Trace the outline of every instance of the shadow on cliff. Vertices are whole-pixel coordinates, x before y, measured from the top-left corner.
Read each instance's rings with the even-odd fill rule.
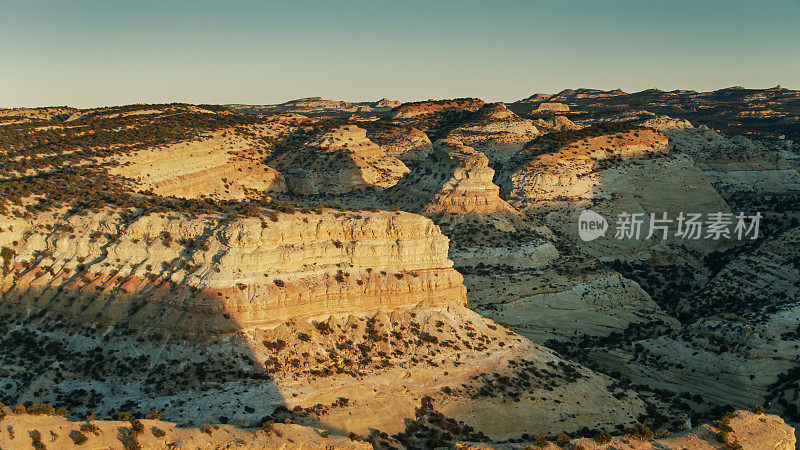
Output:
[[[294,420],[293,415],[286,407],[278,387],[262,360],[264,351],[258,352],[256,342],[245,333],[239,317],[224,304],[231,291],[201,289],[182,280],[173,281],[171,275],[180,257],[158,268],[159,272],[144,277],[121,274],[124,263],[108,268],[110,244],[102,246],[97,254],[86,258],[76,268],[56,267],[46,252],[24,252],[24,241],[15,254],[35,254],[29,262],[13,257],[0,284],[0,401],[9,405],[47,403],[68,409],[70,420],[79,420],[94,412],[100,418],[116,419],[124,411],[143,418],[152,411],[162,412],[166,420],[185,426],[219,423],[245,427],[259,426],[264,421]],[[79,230],[88,234],[97,230]]]

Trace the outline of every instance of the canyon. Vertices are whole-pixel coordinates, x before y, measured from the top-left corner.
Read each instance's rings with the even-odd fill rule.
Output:
[[[800,423],[800,338],[798,246],[800,239],[800,149],[792,122],[800,115],[798,91],[726,89],[712,92],[567,90],[500,104],[469,98],[400,103],[396,101],[350,102],[311,97],[273,105],[135,105],[81,110],[69,107],[0,110],[0,402],[0,447],[41,440],[70,447],[78,432],[93,446],[116,448],[134,440],[144,447],[399,448],[736,448],[795,448],[794,428]],[[679,238],[680,225],[673,221],[658,235],[616,239],[614,218],[640,212],[644,231],[661,215],[758,213],[762,219],[757,238]],[[579,217],[588,209],[609,220],[607,234],[591,241],[578,234]]]

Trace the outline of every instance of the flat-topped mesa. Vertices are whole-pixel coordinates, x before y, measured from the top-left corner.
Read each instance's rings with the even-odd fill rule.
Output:
[[[447,138],[473,148],[486,154],[490,160],[503,163],[522,148],[525,143],[538,136],[540,132],[531,120],[521,118],[508,109],[503,103],[493,103],[482,106],[469,121],[448,133]]]
[[[0,216],[0,246],[5,246],[0,308],[21,311],[34,307],[50,313],[75,317],[82,321],[100,321],[205,333],[226,332],[278,323],[292,317],[375,312],[422,305],[437,306],[466,302],[463,280],[447,258],[448,240],[430,220],[414,214],[398,212],[350,213],[320,210],[316,213],[281,214],[228,220],[208,215],[194,219],[153,214],[123,221],[118,212],[105,212],[59,219],[47,213],[30,221]]]
[[[556,112],[567,112],[571,110],[568,105],[563,103],[555,102],[543,102],[538,105],[535,112],[551,112],[549,113]]]
[[[385,188],[395,185],[409,170],[402,161],[390,155],[380,146],[367,138],[365,129],[352,125],[346,125],[322,133],[308,141],[300,148],[289,148],[278,151],[268,159],[268,164],[283,173],[290,192],[301,194],[315,194],[323,191],[331,193],[344,193],[354,189],[361,189],[370,187]]]
[[[459,99],[437,100],[432,100],[416,102],[404,103],[394,109],[391,115],[391,119],[410,119],[426,115],[453,108],[471,111],[475,111],[482,107],[485,103],[481,100],[476,98],[457,98]]]

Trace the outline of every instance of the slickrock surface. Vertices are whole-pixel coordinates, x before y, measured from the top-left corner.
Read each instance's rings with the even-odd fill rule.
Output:
[[[472,147],[488,156],[492,162],[503,163],[520,150],[524,144],[541,133],[531,120],[521,118],[506,108],[503,103],[493,103],[482,106],[469,121],[449,132],[447,136],[448,140],[457,141],[464,145]]]
[[[612,271],[604,271],[587,275],[561,274],[551,268],[529,271],[511,271],[489,270],[481,277],[471,276],[465,271],[465,279],[470,295],[470,305],[485,315],[503,323],[507,323],[517,332],[539,343],[544,343],[551,339],[569,340],[579,336],[607,336],[613,332],[623,332],[630,324],[660,320],[676,328],[680,324],[663,312],[638,284]]]
[[[370,187],[386,188],[395,185],[409,170],[401,160],[387,154],[386,150],[368,139],[365,130],[354,125],[348,125],[320,133],[300,148],[289,148],[278,150],[269,157],[267,163],[281,172],[285,177],[289,190],[298,194],[313,194],[321,192],[334,193],[342,193],[355,189]]]
[[[643,123],[662,131],[669,139],[672,147],[692,157],[717,190],[726,198],[738,195],[759,196],[767,194],[783,194],[800,192],[800,175],[797,164],[788,160],[779,152],[767,149],[764,145],[753,141],[743,136],[727,137],[704,126],[694,127],[686,121],[660,117]]]
[[[633,257],[658,245],[663,233],[658,231],[648,240],[651,212],[659,219],[667,213],[670,241],[678,241],[692,249],[707,252],[734,245],[730,240],[693,240],[674,237],[677,226],[676,219],[680,213],[730,213],[730,209],[692,159],[687,156],[670,151],[667,138],[658,132],[647,130],[634,130],[584,139],[532,157],[524,164],[504,173],[500,178],[501,187],[508,189],[510,203],[520,209],[539,210],[543,205],[563,203],[570,206],[558,207],[546,217],[546,224],[558,234],[591,255]],[[605,237],[589,242],[578,240],[577,226],[579,214],[585,209],[591,209],[603,215],[610,224]],[[617,218],[620,213],[642,213],[640,239],[615,239]]]
[[[485,104],[482,100],[474,98],[461,98],[463,99],[443,100],[431,100],[418,102],[404,103],[394,109],[390,117],[393,119],[410,119],[435,113],[441,111],[453,108],[471,111],[477,110]]]
[[[729,444],[738,443],[743,449],[766,450],[794,450],[796,442],[795,430],[779,417],[774,415],[756,414],[741,410],[735,412],[728,426],[733,430],[728,433],[727,442],[720,442],[717,437],[720,430],[716,424],[705,424],[685,432],[676,433],[667,437],[661,437],[653,440],[640,438],[629,435],[612,438],[602,445],[593,439],[584,438],[571,440],[562,446],[554,442],[547,443],[540,448],[557,449],[561,448],[610,449],[629,449],[633,450],[662,449],[719,449],[730,448]],[[533,443],[503,444],[484,444],[463,442],[455,445],[456,450],[502,450],[527,449],[532,447]]]
[[[641,130],[611,135],[605,135],[581,140],[556,150],[537,155],[532,154],[530,159],[510,174],[510,196],[530,199],[536,201],[547,201],[565,198],[576,200],[600,197],[611,193],[611,176],[620,174],[604,174],[604,169],[611,169],[620,162],[646,156],[651,157],[668,152],[666,137],[654,131]]]
[[[208,327],[195,331],[226,331],[231,327],[246,328],[308,315],[389,309],[423,304],[465,303],[465,293],[461,278],[447,258],[448,240],[430,220],[413,214],[384,212],[336,213],[331,211],[301,214],[277,214],[274,221],[267,217],[225,221],[211,215],[190,219],[173,214],[155,214],[124,220],[112,212],[62,218],[43,215],[30,220],[1,217],[0,245],[9,247],[15,255],[4,262],[7,266],[2,282],[4,305],[35,306],[54,312],[89,318],[99,316],[108,321],[128,320],[133,324],[192,329],[196,326]]]
[[[790,406],[800,389],[796,375],[800,369],[800,304],[797,300],[800,289],[797,284],[800,274],[797,258],[797,246],[800,242],[800,229],[795,228],[732,261],[721,270],[696,297],[686,302],[685,309],[700,318],[675,331],[653,339],[643,339],[636,344],[639,348],[599,349],[592,357],[607,367],[613,367],[632,379],[677,391],[687,391],[718,403],[739,406],[771,403],[776,410],[793,423],[800,422],[796,407]]]
[[[111,168],[111,173],[135,180],[138,190],[149,190],[159,195],[189,198],[207,197],[221,199],[242,199],[265,192],[281,192],[287,190],[283,177],[279,172],[263,163],[267,147],[254,139],[239,135],[232,130],[225,130],[202,139],[137,152],[120,158],[120,166]],[[265,136],[274,136],[288,129],[277,123],[272,129],[263,128],[259,130]]]

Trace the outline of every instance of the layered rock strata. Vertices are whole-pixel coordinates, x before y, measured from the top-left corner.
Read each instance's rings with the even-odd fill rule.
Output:
[[[4,248],[3,305],[17,309],[31,307],[88,320],[119,322],[207,332],[228,331],[279,322],[289,317],[391,309],[422,304],[437,305],[466,302],[462,279],[447,258],[448,240],[429,219],[409,213],[349,213],[326,211],[292,214],[269,213],[270,217],[227,220],[210,215],[192,219],[169,215],[152,215],[123,219],[118,212],[109,211],[82,216],[54,217],[46,214],[31,221],[4,217],[0,221],[0,243]]]

